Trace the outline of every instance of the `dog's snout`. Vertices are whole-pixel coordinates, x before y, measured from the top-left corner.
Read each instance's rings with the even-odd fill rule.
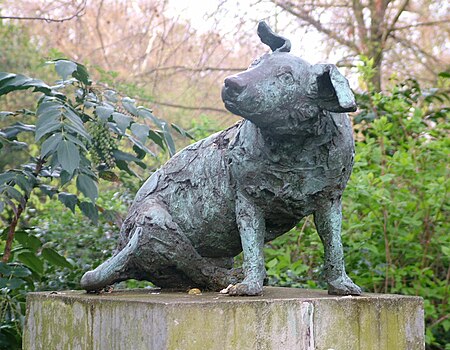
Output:
[[[240,78],[237,76],[233,76],[225,79],[224,83],[227,90],[234,93],[234,94],[238,94],[242,92],[246,87],[246,83]]]

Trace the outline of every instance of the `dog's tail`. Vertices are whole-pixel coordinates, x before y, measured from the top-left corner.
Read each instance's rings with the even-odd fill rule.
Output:
[[[133,234],[127,245],[122,249],[95,269],[84,274],[80,282],[82,288],[88,291],[92,291],[99,290],[111,284],[131,278],[127,273],[130,261],[134,254],[133,254],[137,248],[140,235],[142,228],[138,227]]]

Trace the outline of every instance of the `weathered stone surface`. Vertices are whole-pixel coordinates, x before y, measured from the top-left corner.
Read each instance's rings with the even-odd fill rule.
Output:
[[[420,350],[424,349],[423,303],[421,298],[392,295],[368,294],[357,297],[352,296],[344,297],[331,296],[323,291],[264,287],[264,295],[256,297],[232,297],[215,293],[205,293],[201,295],[189,295],[185,293],[168,293],[152,294],[156,291],[128,291],[99,295],[86,294],[78,291],[62,292],[57,294],[45,293],[31,293],[28,298],[26,324],[24,338],[24,349],[100,349],[111,350],[120,349],[189,350],[193,349],[212,350],[238,349],[243,350],[259,349],[288,350]]]

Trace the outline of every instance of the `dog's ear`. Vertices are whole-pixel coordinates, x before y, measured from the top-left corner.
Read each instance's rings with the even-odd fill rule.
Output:
[[[335,65],[329,64],[317,64],[312,67],[310,86],[310,95],[315,99],[320,107],[331,112],[335,112],[339,113],[356,111],[357,108],[353,92],[351,90],[347,79],[340,73]]]
[[[289,40],[273,32],[269,26],[263,21],[260,21],[258,24],[257,33],[263,43],[267,45],[271,48],[273,52],[290,52],[291,44]]]

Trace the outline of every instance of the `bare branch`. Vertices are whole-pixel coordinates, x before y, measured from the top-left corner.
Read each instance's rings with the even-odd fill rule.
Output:
[[[395,16],[390,25],[387,26],[387,30],[383,33],[382,39],[383,44],[384,43],[386,39],[390,34],[398,21],[401,15],[404,11],[409,3],[409,0],[404,0],[404,1],[399,8],[396,15]]]
[[[366,46],[365,40],[367,37],[367,29],[365,25],[363,12],[363,8],[364,8],[362,4],[359,0],[352,0],[352,5],[353,11],[357,24],[357,30],[360,42],[361,48],[362,46],[363,51],[366,51]]]
[[[358,52],[360,51],[357,45],[353,42],[343,38],[343,37],[339,36],[336,32],[324,27],[319,21],[310,16],[309,12],[304,12],[296,11],[292,8],[292,4],[287,5],[279,0],[273,0],[274,3],[281,8],[302,20],[308,23],[314,27],[318,31],[325,34],[339,43]]]
[[[392,28],[392,31],[396,31],[401,30],[413,28],[424,26],[432,26],[444,23],[450,23],[450,18],[446,18],[446,19],[434,21],[426,22],[422,22],[408,25],[397,27]]]
[[[72,20],[73,19],[78,18],[84,15],[84,10],[85,12],[87,0],[83,0],[83,2],[76,8],[76,12],[72,15],[68,17],[58,19],[54,18],[37,17],[29,16],[0,16],[0,19],[24,20],[29,20],[44,21],[48,23],[53,22],[60,23]]]

